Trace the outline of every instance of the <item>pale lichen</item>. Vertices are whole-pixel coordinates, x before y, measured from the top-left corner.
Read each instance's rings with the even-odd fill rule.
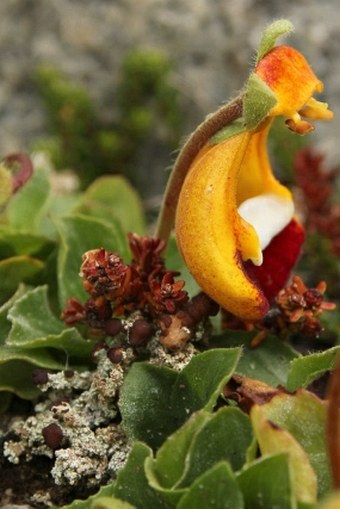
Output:
[[[56,485],[75,486],[85,481],[88,486],[96,487],[114,478],[126,461],[130,448],[126,435],[121,427],[118,406],[119,392],[129,367],[138,357],[138,351],[129,345],[129,334],[132,326],[139,317],[139,313],[135,313],[123,322],[122,332],[113,340],[99,346],[93,354],[97,366],[91,371],[80,372],[67,371],[52,373],[45,373],[37,378],[43,395],[35,405],[34,414],[24,420],[14,419],[9,430],[8,439],[4,441],[3,452],[8,461],[14,464],[31,460],[36,456],[45,456],[54,461],[51,474]],[[191,342],[186,343],[180,351],[170,352],[159,342],[159,334],[156,334],[143,349],[143,354],[151,364],[168,367],[180,372],[198,351]],[[118,351],[117,356],[111,355],[113,351]]]

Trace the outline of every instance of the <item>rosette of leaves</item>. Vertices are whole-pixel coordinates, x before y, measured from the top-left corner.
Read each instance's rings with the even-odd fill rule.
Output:
[[[36,397],[39,391],[32,381],[32,371],[37,367],[55,370],[71,368],[80,369],[90,366],[90,353],[94,346],[93,341],[83,337],[77,329],[66,327],[60,317],[60,313],[70,295],[75,295],[80,299],[85,297],[81,279],[78,274],[83,253],[102,244],[113,250],[127,255],[126,232],[133,230],[142,233],[144,229],[143,212],[139,198],[124,178],[116,176],[98,178],[84,193],[75,192],[64,195],[58,193],[52,185],[52,173],[46,160],[37,158],[33,175],[17,192],[8,198],[7,205],[2,211],[0,217],[0,389],[0,407],[5,408],[13,393],[24,399]],[[2,189],[5,177],[0,175]]]

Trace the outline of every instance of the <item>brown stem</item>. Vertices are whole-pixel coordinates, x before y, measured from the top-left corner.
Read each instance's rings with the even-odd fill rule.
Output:
[[[235,99],[219,108],[216,112],[208,116],[197,128],[190,136],[181,150],[176,160],[167,184],[154,236],[162,239],[167,242],[174,223],[178,199],[179,194],[185,178],[195,157],[212,136],[242,115],[242,94]]]
[[[328,391],[328,406],[326,426],[326,437],[329,457],[333,480],[333,485],[335,490],[340,488],[340,359],[339,357],[335,369],[332,375]]]

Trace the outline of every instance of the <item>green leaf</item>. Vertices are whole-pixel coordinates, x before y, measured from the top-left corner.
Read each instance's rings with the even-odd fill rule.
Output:
[[[243,105],[243,112],[245,124],[247,130],[253,130],[265,119],[277,102],[276,96],[267,84],[258,76],[253,71],[248,80],[244,96]]]
[[[206,422],[203,426],[195,435],[188,453],[186,463],[186,470],[179,484],[179,487],[187,487],[209,468],[221,461],[226,461],[234,471],[239,470],[245,464],[247,451],[253,437],[252,430],[248,416],[236,408],[221,408],[208,422]]]
[[[183,424],[193,412],[202,408],[211,410],[221,392],[224,385],[232,375],[240,355],[240,349],[224,349],[210,350],[195,356],[187,366],[179,373],[172,369],[156,367],[147,363],[141,363],[135,364],[130,368],[121,391],[120,406],[124,428],[130,438],[144,441],[153,447],[158,447],[166,438]]]
[[[150,484],[171,507],[176,507],[179,500],[183,497],[190,487],[202,474],[222,461],[226,462],[235,470],[241,468],[246,459],[247,449],[252,438],[252,432],[248,417],[236,408],[222,408],[215,415],[204,410],[194,413],[189,420],[163,443],[154,460],[150,457],[146,460],[145,467],[146,476]]]
[[[268,336],[262,344],[255,348],[251,348],[251,343],[254,337],[254,333],[249,333],[242,331],[226,331],[222,335],[213,337],[213,347],[219,346],[224,347],[228,346],[232,347],[239,346],[243,347],[241,358],[236,368],[236,373],[240,375],[259,380],[273,387],[286,384],[288,374],[291,365],[291,361],[300,355],[281,340],[274,336]]]
[[[289,391],[292,392],[301,387],[306,387],[326,372],[334,369],[340,350],[340,346],[336,346],[325,351],[298,357],[291,361],[291,367],[288,374],[288,377],[286,386]]]
[[[150,448],[141,442],[136,442],[129,455],[126,465],[118,473],[114,491],[114,495],[119,499],[121,499],[135,506],[139,509],[169,509],[169,507],[157,493],[149,486],[144,470],[144,463],[147,458],[152,456],[152,452]]]
[[[207,471],[193,483],[188,492],[184,494],[176,509],[194,509],[200,507],[212,509],[244,509],[243,498],[234,475],[229,465],[225,462],[221,462]]]
[[[56,221],[57,227],[60,237],[61,243],[58,256],[58,272],[59,300],[61,309],[63,309],[67,300],[74,295],[81,301],[87,300],[88,296],[83,288],[82,280],[79,276],[79,272],[82,261],[82,255],[89,250],[103,247],[110,251],[117,252],[123,258],[128,256],[126,245],[126,241],[119,226],[115,222],[109,223],[102,220],[80,215],[72,215]]]
[[[279,19],[269,25],[266,29],[263,34],[258,48],[257,57],[256,63],[264,57],[275,45],[277,38],[288,33],[294,30],[294,26],[289,20],[285,19]]]
[[[41,286],[27,292],[17,300],[8,312],[8,318],[12,323],[12,327],[8,336],[7,343],[8,346],[31,349],[46,347],[52,347],[62,351],[67,359],[74,357],[86,359],[93,348],[92,342],[84,339],[75,328],[66,328],[63,322],[54,316],[49,306],[46,286]]]
[[[153,475],[153,479],[157,479],[157,484],[159,488],[174,488],[179,482],[182,477],[187,466],[187,458],[189,450],[192,444],[193,439],[206,423],[212,419],[213,415],[203,410],[193,414],[186,423],[166,439],[158,451],[155,459],[148,458],[145,467],[146,473],[151,485],[151,475]]]
[[[17,291],[12,295],[10,299],[3,304],[0,308],[0,345],[3,345],[6,341],[12,325],[8,317],[8,312],[15,302],[24,295],[27,290],[24,285],[20,285]]]
[[[178,376],[176,371],[162,367],[158,367],[145,362],[141,363],[136,363],[132,365],[126,377],[120,393],[119,406],[122,416],[122,423],[125,431],[131,439],[137,440],[141,440],[156,447],[161,444],[168,435],[176,429],[173,420],[172,409],[170,401],[171,389]]]
[[[329,469],[325,438],[326,412],[326,402],[321,400],[308,391],[301,390],[295,395],[286,394],[282,393],[277,395],[268,403],[261,407],[268,419],[289,432],[302,447],[307,454],[310,462],[317,475],[318,481],[318,493],[320,497],[331,490],[331,477]]]
[[[176,507],[181,497],[189,490],[186,488],[178,488],[178,484],[187,466],[188,453],[193,439],[202,426],[212,418],[212,414],[203,410],[193,414],[185,424],[166,440],[159,450],[155,459],[147,458],[145,462],[145,471],[149,484],[162,498],[171,507]]]
[[[95,504],[97,500],[99,500],[103,498],[107,498],[111,499],[113,495],[115,483],[113,482],[109,484],[100,488],[98,492],[84,500],[76,499],[71,503],[61,507],[60,509],[92,509],[92,504]],[[117,499],[112,498],[113,501]]]
[[[47,167],[36,167],[32,176],[29,180],[11,199],[6,210],[8,221],[12,227],[20,230],[29,231],[33,233],[40,233],[40,229],[41,222],[47,210],[50,197],[51,190],[49,174]]]
[[[77,193],[71,193],[67,194],[53,194],[50,199],[49,204],[48,213],[46,213],[42,219],[42,222],[40,228],[41,233],[46,237],[54,241],[58,241],[58,234],[56,226],[57,219],[72,214],[74,210],[78,204],[80,200],[80,195]]]
[[[265,509],[269,508],[282,509],[296,509],[295,498],[292,493],[290,471],[288,455],[284,453],[275,455],[262,457],[251,464],[246,466],[239,474],[237,479],[243,495],[245,504],[243,509]]]
[[[46,253],[50,252],[54,245],[50,240],[43,236],[26,231],[18,231],[7,225],[0,225],[0,257],[5,258],[17,255],[35,255],[40,258],[40,252]]]
[[[40,260],[27,256],[14,256],[0,261],[0,279],[1,283],[0,292],[0,301],[4,302],[6,300],[16,291],[20,283],[25,282],[29,283],[41,273],[45,267],[45,264]]]
[[[108,497],[100,497],[92,502],[90,509],[136,509],[136,506],[132,506],[132,505],[116,498]]]
[[[177,415],[182,417],[182,422],[184,422],[185,418],[193,412],[199,409],[204,408],[208,410],[212,410],[224,386],[231,377],[235,370],[240,357],[241,352],[239,348],[229,348],[227,349],[212,349],[195,356],[185,368],[180,372],[173,388],[171,400],[172,406],[177,409]]]
[[[93,217],[105,219],[106,221],[119,223],[124,233],[132,232],[143,234],[145,230],[144,214],[141,201],[136,192],[125,178],[121,176],[116,175],[114,176],[104,176],[97,179],[87,188],[82,197],[79,206],[75,209],[81,213]]]
[[[295,438],[287,430],[280,427],[267,416],[265,406],[254,405],[251,410],[250,414],[256,438],[263,456],[270,454],[285,453],[289,454],[289,462],[291,474],[292,484],[294,494],[299,501],[307,503],[315,503],[317,494],[317,482],[316,475],[309,461],[307,454]]]
[[[40,287],[28,291],[22,286],[14,297],[0,309],[0,323],[4,324],[6,338],[1,338],[4,344],[0,350],[0,391],[7,391],[12,392],[25,399],[31,399],[37,396],[40,392],[32,380],[32,372],[38,367],[49,369],[60,370],[71,366],[78,369],[84,367],[85,362],[88,362],[89,354],[93,347],[91,342],[84,340],[75,329],[66,329],[61,321],[52,314],[48,306],[47,293],[47,287]],[[8,330],[11,323],[12,328]]]
[[[68,367],[65,363],[57,360],[45,349],[38,349],[31,351],[26,351],[22,349],[7,347],[0,348],[0,391],[7,391],[12,392],[24,399],[32,399],[37,396],[42,392],[32,383],[32,373],[38,367],[49,369],[60,370]]]

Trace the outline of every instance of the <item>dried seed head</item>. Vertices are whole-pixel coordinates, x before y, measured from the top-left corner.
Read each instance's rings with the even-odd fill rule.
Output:
[[[148,322],[142,319],[137,319],[133,324],[129,332],[129,341],[131,345],[136,347],[141,346],[145,346],[151,337],[153,333],[153,326]]]
[[[203,319],[209,316],[214,316],[218,313],[219,309],[219,305],[214,301],[207,295],[202,292],[192,298],[191,302],[187,305],[187,310],[190,315],[197,323]]]
[[[115,364],[119,364],[123,359],[123,349],[120,347],[111,347],[113,348],[109,348],[107,352],[107,356],[112,363]]]
[[[64,436],[63,432],[59,425],[55,423],[51,423],[42,430],[42,433],[44,438],[45,444],[53,450],[59,449],[61,447]]]
[[[107,320],[105,324],[105,331],[108,336],[112,336],[113,337],[123,330],[123,328],[122,324],[120,320],[116,318],[112,318],[112,319]]]
[[[323,295],[319,290],[315,288],[312,288],[307,290],[304,294],[304,298],[306,303],[308,307],[313,308],[318,308],[320,307],[323,300]]]

